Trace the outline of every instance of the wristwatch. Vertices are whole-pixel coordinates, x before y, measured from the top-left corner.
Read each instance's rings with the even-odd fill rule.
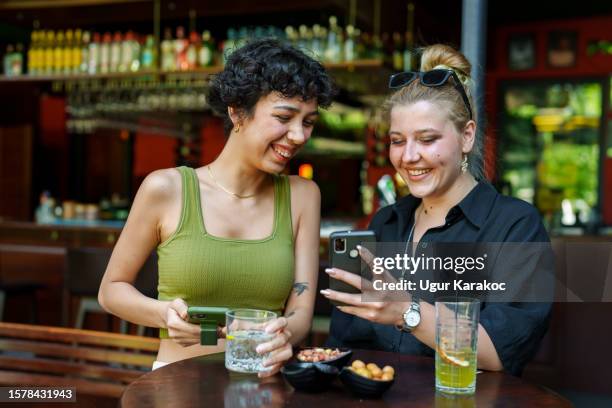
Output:
[[[421,319],[420,309],[420,305],[418,299],[413,298],[413,299],[409,307],[403,314],[403,322],[401,330],[406,332],[410,332],[416,328],[419,324]]]

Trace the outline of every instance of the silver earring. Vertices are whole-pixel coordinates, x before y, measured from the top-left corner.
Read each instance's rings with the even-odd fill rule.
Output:
[[[467,170],[469,165],[467,155],[465,155],[463,156],[463,160],[461,163],[461,171],[462,173],[466,173]]]

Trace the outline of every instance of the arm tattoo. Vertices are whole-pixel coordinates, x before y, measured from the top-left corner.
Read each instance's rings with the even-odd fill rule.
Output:
[[[288,318],[294,315],[295,313],[295,311],[292,311],[288,313],[285,315],[285,318]]]
[[[296,282],[295,284],[294,282],[293,288],[298,296],[302,294],[304,291],[308,289],[308,283],[306,282]]]

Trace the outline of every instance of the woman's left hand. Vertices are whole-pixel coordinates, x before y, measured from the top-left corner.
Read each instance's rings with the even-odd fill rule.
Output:
[[[344,303],[349,306],[338,306],[338,309],[345,313],[351,314],[376,323],[394,325],[401,325],[403,322],[403,314],[408,308],[410,304],[410,296],[406,291],[406,299],[402,300],[396,299],[392,301],[385,300],[379,301],[370,301],[366,302],[362,301],[362,293],[353,294],[336,291],[329,289],[324,289],[319,292],[328,299]],[[362,284],[367,285],[368,290],[372,291],[372,283],[359,275],[337,268],[329,268],[325,270],[332,278],[346,283],[358,289],[363,292]],[[362,247],[358,247],[361,258],[370,266],[373,256],[368,250]],[[385,270],[383,278],[393,279]]]
[[[266,333],[274,333],[275,335],[273,339],[257,346],[256,351],[260,354],[265,354],[269,353],[267,358],[263,362],[267,370],[258,374],[260,378],[268,377],[277,373],[284,364],[287,361],[292,357],[293,353],[292,346],[290,342],[291,334],[287,328],[288,321],[284,316],[271,321],[267,324],[265,329]]]

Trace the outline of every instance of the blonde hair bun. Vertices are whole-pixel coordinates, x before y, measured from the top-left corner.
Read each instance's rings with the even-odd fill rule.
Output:
[[[424,72],[436,69],[451,69],[456,73],[465,86],[470,82],[471,76],[471,64],[462,53],[450,46],[442,44],[436,44],[424,48],[422,52],[420,71]]]

